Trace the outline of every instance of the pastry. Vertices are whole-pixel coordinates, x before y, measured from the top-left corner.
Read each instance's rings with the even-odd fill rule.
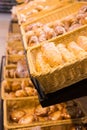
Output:
[[[62,115],[61,111],[57,111],[49,115],[50,120],[54,120],[52,121],[58,120],[62,120],[62,116],[60,115]]]
[[[50,64],[47,64],[44,60],[42,56],[42,53],[40,52],[38,52],[36,58],[36,63],[35,64],[37,73],[38,72],[43,72],[41,73],[48,72],[50,68],[49,65]]]
[[[25,114],[26,113],[22,110],[13,110],[11,113],[10,118],[11,116],[11,118],[14,122],[18,122],[20,118],[21,119]]]
[[[26,114],[26,115],[21,118],[18,122],[18,124],[22,124],[23,125],[31,123],[35,120],[34,119],[33,115]]]
[[[67,46],[70,51],[73,52],[73,53],[77,58],[81,58],[80,57],[85,55],[87,53],[75,42],[73,41],[69,43],[68,46]]]
[[[55,67],[63,63],[62,55],[61,54],[58,50],[53,42],[47,43],[49,42],[47,42],[43,44],[41,48],[41,49],[43,56],[44,61],[50,65],[51,67]]]
[[[28,96],[25,90],[18,90],[15,92],[15,96],[18,97],[24,97]]]
[[[78,45],[83,49],[86,51],[87,51],[87,37],[85,36],[79,36],[77,40]]]
[[[69,51],[64,44],[58,44],[57,47],[59,51],[60,51],[63,58],[65,62],[67,62],[75,60],[75,57],[72,52]]]

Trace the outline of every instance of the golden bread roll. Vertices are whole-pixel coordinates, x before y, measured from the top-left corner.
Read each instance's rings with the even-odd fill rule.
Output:
[[[33,115],[26,114],[26,115],[21,118],[18,123],[19,124],[23,124],[23,125],[31,123],[35,120],[34,119]]]
[[[18,90],[15,92],[15,96],[18,97],[26,97],[27,95],[26,91],[22,90]]]
[[[43,26],[43,31],[45,32],[46,36],[46,38],[47,40],[52,38],[56,36],[56,34],[54,30],[46,25]]]
[[[18,122],[25,114],[26,113],[22,110],[14,110],[10,113],[12,114],[10,115],[12,120],[16,122]]]
[[[35,110],[35,114],[38,116],[47,116],[48,113],[50,109],[48,108],[50,107],[44,107],[44,108],[40,105],[38,105]]]
[[[59,51],[60,51],[65,62],[67,62],[75,60],[75,57],[73,53],[68,50],[64,44],[58,44],[57,47]]]
[[[77,40],[78,45],[83,49],[86,51],[87,51],[87,37],[85,36],[79,36]]]
[[[5,97],[9,99],[10,98],[15,98],[16,96],[15,97],[15,92],[11,92],[9,93],[5,92]]]
[[[49,64],[51,67],[55,67],[63,63],[62,55],[61,54],[58,50],[53,42],[47,43],[47,42],[43,44],[41,48],[43,56],[45,62]]]
[[[72,52],[73,52],[76,57],[79,58],[82,56],[83,56],[87,53],[80,47],[79,47],[77,43],[73,41],[68,44],[68,49]]]
[[[2,85],[4,88],[6,92],[10,92],[11,90],[11,85],[9,81],[5,80],[2,82]]]
[[[50,115],[49,117],[50,119],[55,121],[56,120],[62,120],[62,116],[60,115],[62,115],[61,111],[57,111],[51,114]]]
[[[37,94],[37,92],[34,88],[30,87],[25,87],[25,90],[28,96],[36,96]]]
[[[45,63],[44,59],[43,59],[41,51],[40,53],[39,51],[36,57],[36,63],[35,64],[37,73],[38,72],[48,72],[50,68],[49,64]]]

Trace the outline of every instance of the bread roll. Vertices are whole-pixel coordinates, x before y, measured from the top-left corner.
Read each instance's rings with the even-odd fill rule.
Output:
[[[75,58],[74,54],[67,49],[64,44],[58,44],[57,47],[61,53],[63,58],[65,62],[67,62],[75,60]]]
[[[50,67],[48,64],[47,65],[43,59],[41,51],[40,53],[39,51],[36,57],[36,63],[35,64],[37,73],[38,72],[48,72]]]
[[[78,44],[73,41],[68,44],[68,49],[72,52],[73,52],[76,57],[79,58],[82,56],[84,56],[86,53],[82,48],[78,46]]]
[[[78,45],[83,49],[86,51],[87,51],[87,37],[85,36],[79,36],[77,40]]]
[[[55,67],[63,63],[62,55],[61,54],[58,50],[53,42],[47,43],[49,42],[45,43],[44,43],[41,48],[43,55],[44,61],[50,65],[51,67]]]

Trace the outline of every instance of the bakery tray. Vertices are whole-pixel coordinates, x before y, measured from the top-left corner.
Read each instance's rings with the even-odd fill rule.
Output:
[[[43,107],[44,107],[56,104],[57,103],[59,103],[67,101],[81,97],[86,96],[87,96],[87,91],[86,93],[87,87],[87,79],[82,80],[74,84],[62,89],[58,90],[58,91],[47,94],[45,94],[41,88],[41,86],[36,78],[35,78],[30,75],[30,77],[32,82],[33,82],[34,85],[37,90],[40,103]],[[28,66],[28,68],[29,74],[30,74],[30,71]],[[27,61],[27,65],[28,65],[28,61]],[[27,60],[27,57],[26,59]]]
[[[24,60],[25,59],[25,55],[19,55],[15,54],[17,55],[7,55],[6,60],[6,65],[12,65],[17,66],[18,60],[19,62],[22,58]]]
[[[69,16],[77,13],[81,7],[86,6],[87,4],[86,2],[74,2],[74,3],[63,8],[59,10],[59,9],[53,11],[48,14],[47,14],[44,16],[40,17],[34,21],[31,22],[31,21],[26,22],[26,23],[21,26],[21,31],[24,36],[25,32],[26,34],[25,29],[28,25],[35,23],[39,23],[38,22],[43,24],[47,24],[54,21],[58,20],[62,20],[63,19],[67,16]]]
[[[61,118],[56,120],[47,120],[49,121],[43,120],[33,120],[31,124],[31,122],[27,124],[28,123],[24,124],[19,124],[21,123],[17,122],[12,121],[10,117],[11,117],[11,113],[13,109],[15,111],[20,110],[26,111],[25,112],[25,114],[28,114],[32,112],[33,114],[33,111],[35,115],[35,110],[37,110],[37,108],[38,108],[40,112],[40,109],[38,107],[38,104],[41,109],[43,109],[40,106],[39,102],[37,102],[39,101],[34,99],[30,100],[32,99],[29,99],[25,100],[5,100],[4,103],[4,125],[5,127],[10,129],[13,128],[21,128],[30,127],[39,126],[44,127],[45,125],[45,128],[48,124],[48,126],[52,125],[50,126],[54,125],[52,126],[57,125],[61,125],[63,126],[67,124],[82,124],[83,122],[84,117],[85,119],[85,112],[81,105],[82,104],[77,103],[79,102],[72,101],[61,104],[57,104],[58,106],[58,108],[63,105],[65,104],[65,107],[64,108],[68,111],[66,112],[71,112],[67,110],[69,110],[68,107],[70,108],[71,105],[72,109],[73,110],[77,110],[78,115],[74,116],[73,115],[69,113],[71,116],[71,118],[63,118],[65,119]],[[48,117],[51,115],[47,114],[47,118]],[[45,109],[47,109],[51,110],[50,109],[49,107],[47,108]],[[55,110],[54,112],[55,112],[59,110]],[[60,109],[59,111],[61,111]],[[46,115],[45,116],[46,118]]]
[[[87,3],[85,2],[77,3],[79,2],[75,3],[74,3],[70,6],[65,7],[62,9],[54,11],[50,14],[46,15],[45,16],[40,18],[36,20],[31,23],[29,23],[29,22],[25,24],[20,26],[21,31],[23,38],[24,45],[26,50],[31,49],[31,48],[36,46],[37,44],[31,44],[30,40],[29,39],[29,35],[31,40],[31,36],[30,35],[35,32],[33,30],[31,31],[26,32],[26,28],[29,26],[32,26],[35,22],[36,24],[38,23],[43,24],[43,26],[48,24],[48,26],[53,25],[53,21],[54,23],[57,19],[58,20],[63,23],[64,19],[66,19],[68,15],[68,17],[70,17],[76,14],[77,14],[78,11],[83,7],[87,5]],[[50,39],[50,41],[57,37],[63,36],[63,34],[59,35],[57,35],[52,37],[45,40],[42,40],[41,43],[47,40],[49,41]],[[81,26],[77,28],[73,28],[72,31],[73,31],[76,30],[80,29],[78,28],[85,26],[82,24]],[[69,34],[69,32],[72,32],[70,31],[66,31],[68,32],[64,32],[64,34]],[[41,31],[42,29],[43,31],[42,27],[43,28],[41,24]],[[40,44],[38,41],[38,46]],[[37,36],[37,34],[34,35]]]
[[[45,5],[49,7],[48,9],[40,11],[40,12],[29,15],[27,15],[27,11],[28,13],[31,9],[29,6],[29,8],[25,10],[21,10],[23,11],[17,13],[17,16],[19,25],[25,24],[27,21],[31,22],[36,20],[41,17],[48,14],[49,13],[50,13],[55,10],[58,9],[60,9],[73,3],[74,2],[76,2],[76,0],[69,0],[59,1],[57,0],[57,2],[55,1],[53,1],[54,3],[50,5],[49,6],[50,3],[47,4],[49,5]],[[21,16],[23,14],[25,17],[24,22]],[[34,10],[34,7],[33,8]]]
[[[11,86],[13,83],[17,83],[22,84],[22,83],[28,81],[26,82],[30,82],[30,84],[28,85],[31,85],[31,82],[29,78],[25,78],[21,79],[22,78],[18,79],[17,78],[15,79],[11,79],[7,80],[9,79],[3,81],[1,84],[1,97],[3,100],[7,100],[7,99],[11,100],[12,99],[17,100],[15,99],[19,100],[18,99],[24,100],[22,99],[32,99],[30,100],[35,99],[39,98],[38,97],[34,87],[35,86],[28,86],[28,88],[33,88],[33,91],[31,95],[27,94],[29,95],[25,94],[27,95],[23,95],[15,96],[17,95],[9,96],[13,91],[14,90],[11,90],[13,88],[11,88],[9,93],[8,92],[5,88],[7,87],[5,86],[6,84],[5,85],[3,84],[7,82],[10,83]],[[17,90],[13,93],[17,93],[15,92],[19,90],[19,88],[18,90],[16,85],[15,89]],[[20,90],[24,90],[21,88],[20,88]],[[25,86],[26,88],[26,85]]]
[[[71,125],[63,125],[65,126],[61,125],[54,125],[42,127],[38,126],[34,127],[31,127],[19,128],[18,129],[14,128],[12,129],[6,128],[3,130],[86,130],[86,127],[85,127],[80,124],[73,124],[75,125],[69,124]]]

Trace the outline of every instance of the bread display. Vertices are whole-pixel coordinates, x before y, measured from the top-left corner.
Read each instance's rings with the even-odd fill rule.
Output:
[[[18,61],[16,66],[11,67],[13,66],[11,66],[5,67],[5,69],[4,74],[5,78],[28,78],[29,76],[27,65],[25,60],[23,59],[22,59]]]
[[[54,10],[64,8],[64,7],[69,5],[75,2],[76,1],[69,0],[71,1],[67,0],[61,1],[55,1],[57,0],[53,1],[53,4],[52,1],[48,2],[48,0],[46,4],[45,1],[43,5],[43,3],[39,3],[35,5],[33,5],[32,9],[30,5],[26,10],[20,11],[17,13],[18,21],[20,25],[27,23],[29,21],[30,22],[31,20],[31,22],[43,16],[48,13],[49,13]]]
[[[25,126],[25,125],[28,125],[28,126],[42,125],[44,123],[46,125],[48,123],[48,124],[50,123],[50,124],[54,122],[55,123],[55,120],[57,124],[59,121],[62,121],[62,124],[65,119],[66,121],[68,120],[69,122],[71,119],[77,119],[77,118],[80,118],[83,117],[84,115],[83,111],[81,110],[80,106],[78,104],[72,101],[69,102],[58,104],[49,107],[42,108],[41,105],[38,104],[38,102],[34,103],[32,102],[32,105],[30,105],[31,101],[29,103],[27,102],[28,100],[27,101],[24,100],[24,101],[17,101],[16,103],[14,103],[15,101],[13,101],[13,103],[10,102],[10,104],[8,104],[9,102],[7,102],[7,108],[6,108],[8,112],[8,115],[5,116],[8,117],[9,120],[8,121],[9,122],[9,125],[14,125],[16,127],[16,126],[19,126],[22,125]],[[27,103],[23,106],[24,101]],[[17,104],[19,102],[19,104]],[[60,107],[62,108],[60,109]],[[21,104],[22,103],[22,104]],[[7,114],[7,113],[6,114]]]
[[[86,113],[84,109],[78,101],[71,100],[73,101],[64,102],[68,96],[68,92],[60,98],[60,94],[61,90],[74,84],[82,80],[87,78],[87,24],[87,2],[78,2],[75,0],[30,0],[14,7],[12,11],[14,19],[11,21],[11,23],[14,23],[14,20],[18,20],[16,24],[20,29],[20,33],[8,33],[6,49],[6,56],[2,56],[1,75],[1,97],[3,101],[3,110],[1,116],[3,113],[3,125],[5,130],[32,130],[36,129],[41,130],[73,130],[81,128],[84,130],[82,126],[78,127],[83,124],[85,119]],[[64,99],[63,103],[52,105],[56,102],[57,104],[60,99]],[[9,30],[12,31],[16,29],[16,25],[15,27]],[[59,97],[56,96],[59,91]]]
[[[33,18],[30,17],[33,16],[34,14],[34,16],[43,11],[47,11],[51,9],[49,8],[53,8],[50,6],[46,6],[48,5],[42,6],[43,5],[38,5],[36,6],[29,11],[29,9],[25,10],[27,11],[25,13],[23,9],[23,13],[22,11],[19,15],[18,13],[19,20],[21,24],[26,22],[28,19],[33,20],[35,18],[31,17]]]
[[[7,55],[24,55],[24,51],[23,48],[16,48],[8,47],[7,50]]]
[[[2,98],[8,99],[15,98],[28,97],[37,96],[37,93],[30,79],[25,79],[21,80],[14,80],[8,81],[10,80],[4,80],[2,83],[2,92],[3,90],[2,94]]]
[[[59,43],[56,47],[55,44],[56,43],[51,42],[47,42],[43,44],[42,44],[41,48],[41,52],[39,52],[36,57],[36,61],[35,66],[36,64],[36,68],[37,72],[39,70],[40,72],[40,69],[38,69],[38,66],[41,66],[41,68],[44,68],[45,71],[45,68],[43,64],[43,63],[44,61],[46,65],[45,66],[49,64],[49,65],[48,70],[50,66],[50,68],[53,68],[58,67],[58,66],[66,64],[68,62],[69,64],[70,60],[72,62],[78,59],[80,59],[80,58],[85,56],[86,54],[87,56],[87,52],[82,48],[81,47],[80,45],[79,47],[79,42],[77,43],[73,41],[71,42],[68,44],[68,42],[66,47],[63,43]],[[81,37],[84,37],[84,40],[85,38],[87,43],[87,38],[86,40],[87,37],[83,36],[79,36],[78,39]],[[42,55],[41,58],[38,55]],[[82,44],[81,44],[82,46],[84,45]],[[42,69],[41,71],[43,72]],[[43,58],[43,62],[42,60]],[[40,64],[41,62],[42,64]]]
[[[33,8],[34,5],[38,5],[38,2],[40,5],[40,3],[44,4],[43,3],[47,1],[48,0],[41,0],[43,1],[38,0],[32,1],[32,0],[27,3],[25,3],[21,5],[16,6],[16,10],[17,12],[23,10],[25,10],[32,6]]]
[[[24,46],[26,43],[25,49],[29,49],[28,48],[29,47],[39,44],[44,41],[49,40],[55,37],[57,37],[64,34],[68,33],[81,27],[85,25],[87,23],[85,22],[81,22],[83,19],[83,21],[85,20],[86,22],[87,13],[86,8],[87,10],[87,6],[82,6],[79,10],[79,11],[66,17],[61,19],[62,20],[58,20],[56,19],[55,21],[47,23],[39,22],[39,21],[35,23],[27,24],[25,24],[23,30],[24,28],[24,34],[23,34],[25,38],[24,39]],[[26,45],[27,47],[27,48],[26,48]]]
[[[8,36],[7,40],[6,53],[8,55],[18,55],[16,54],[21,55],[25,54],[24,53],[24,49],[21,41],[21,35],[17,33],[11,34],[13,33],[9,33]]]
[[[25,63],[26,61],[25,55],[23,55],[19,53],[19,55],[11,55],[7,56],[6,63],[6,65],[11,65],[11,66],[15,65],[15,67],[18,63],[19,62],[22,60],[24,60]]]
[[[46,41],[36,47],[33,48],[27,52],[28,61],[30,69],[30,74],[38,80],[38,81],[41,85],[42,90],[47,94],[48,93],[54,92],[58,90],[68,86],[82,79],[86,78],[87,71],[86,67],[87,61],[87,51],[82,47],[86,44],[87,36],[86,32],[87,26],[83,27],[77,31],[71,33],[66,36],[55,39],[51,42]],[[81,35],[81,34],[83,34],[85,35]],[[83,40],[81,39],[82,37],[83,39]],[[82,41],[84,40],[85,42]],[[45,81],[45,86],[44,84]],[[70,36],[70,40],[69,38]],[[44,64],[45,62],[45,66]],[[44,71],[43,69],[44,67]],[[83,32],[84,30],[84,33]]]

